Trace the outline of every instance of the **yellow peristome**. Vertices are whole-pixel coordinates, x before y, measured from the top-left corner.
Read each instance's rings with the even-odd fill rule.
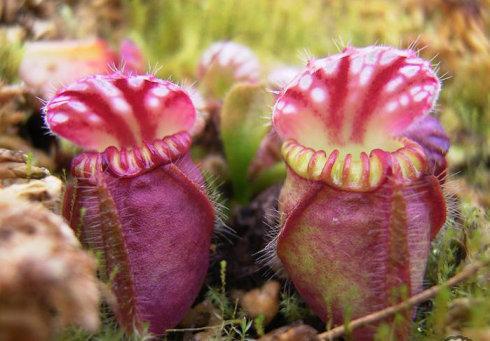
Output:
[[[336,149],[329,153],[321,150],[317,151],[304,146],[292,139],[285,141],[282,148],[282,153],[287,163],[297,175],[310,180],[322,181],[336,188],[352,191],[370,191],[376,189],[383,181],[388,174],[398,177],[404,181],[412,180],[418,178],[426,169],[425,155],[422,149],[412,141],[406,138],[401,138],[389,144],[393,146],[400,145],[399,149],[390,152],[379,149],[373,150],[367,158],[368,153],[362,151],[357,154],[338,153]]]
[[[319,179],[322,173],[326,163],[327,159],[325,152],[321,151],[317,151],[314,156],[315,158],[314,163],[312,168],[311,166],[310,173],[313,179]]]
[[[147,163],[152,164],[154,164],[153,163],[150,152],[146,146],[144,146],[140,148],[140,153],[142,154],[143,158]]]
[[[363,169],[362,161],[359,156],[359,159],[354,160],[354,157],[351,159],[350,170],[348,174],[347,181],[345,185],[350,187],[353,188],[360,188],[364,185],[360,182],[362,181]]]
[[[373,155],[370,159],[369,180],[369,186],[373,188],[377,187],[380,183],[383,175],[383,166],[381,161],[377,155]]]
[[[312,157],[314,152],[310,149],[305,149],[303,150],[298,150],[296,159],[297,171],[301,176],[309,176],[308,167],[310,161]]]
[[[330,174],[330,180],[333,184],[337,186],[341,186],[342,184],[342,179],[344,164],[345,159],[340,158],[339,156],[335,161]]]

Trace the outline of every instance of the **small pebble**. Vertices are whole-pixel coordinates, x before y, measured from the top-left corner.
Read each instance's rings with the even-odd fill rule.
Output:
[[[264,321],[266,325],[275,317],[279,310],[279,299],[280,285],[278,281],[269,280],[260,288],[254,289],[243,294],[240,298],[240,304],[241,306],[248,316],[254,318],[262,314],[265,319]]]

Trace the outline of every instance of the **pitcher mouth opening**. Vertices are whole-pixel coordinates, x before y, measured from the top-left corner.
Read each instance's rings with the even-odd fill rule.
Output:
[[[77,177],[90,179],[100,172],[107,171],[118,177],[133,177],[158,167],[172,162],[185,155],[189,149],[191,144],[191,138],[189,133],[185,132],[181,132],[161,139],[158,139],[150,143],[145,143],[140,146],[125,148],[127,147],[118,148],[111,146],[107,148],[102,152],[85,152],[77,156],[72,163],[72,174]]]
[[[420,59],[414,51],[380,46],[363,48],[348,47],[342,53],[322,59],[309,61],[304,71],[296,76],[280,94],[274,108],[273,117],[274,128],[284,142],[282,149],[283,156],[291,169],[304,178],[323,181],[337,188],[355,191],[369,191],[379,186],[387,176],[395,176],[405,180],[417,178],[426,170],[427,160],[422,146],[403,136],[414,121],[426,115],[432,110],[440,89],[440,83],[429,62]]]
[[[190,132],[196,120],[196,110],[190,97],[185,89],[165,80],[161,80],[152,75],[128,75],[118,72],[108,75],[97,75],[86,77],[60,90],[45,106],[45,122],[52,132],[87,150],[73,160],[72,169],[74,175],[84,178],[89,178],[101,171],[109,171],[117,177],[131,177],[173,161],[187,153],[191,143]]]
[[[333,187],[345,190],[365,192],[373,190],[380,186],[388,176],[394,176],[403,181],[414,180],[420,177],[426,170],[427,165],[425,153],[419,145],[407,138],[403,137],[395,140],[394,146],[399,144],[400,148],[390,151],[377,148],[366,152],[351,153],[349,149],[316,150],[302,145],[292,138],[282,144],[282,154],[288,166],[298,175],[309,180],[322,181]]]

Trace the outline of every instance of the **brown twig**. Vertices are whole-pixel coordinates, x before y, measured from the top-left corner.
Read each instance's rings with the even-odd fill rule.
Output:
[[[446,282],[442,284],[434,286],[398,304],[370,314],[354,320],[347,325],[341,325],[318,335],[318,340],[331,340],[334,338],[342,336],[347,330],[351,330],[379,321],[396,314],[401,311],[409,309],[412,307],[430,299],[436,296],[442,289],[454,286],[476,274],[482,268],[490,264],[490,261],[475,261],[466,266],[463,270],[451,278]]]

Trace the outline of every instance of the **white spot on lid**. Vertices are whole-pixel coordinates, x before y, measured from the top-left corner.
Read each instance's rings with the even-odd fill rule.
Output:
[[[396,101],[392,101],[390,102],[386,105],[386,109],[388,112],[392,112],[398,107],[398,103]]]
[[[314,88],[311,92],[311,97],[313,101],[319,103],[325,101],[326,97],[326,93],[324,89],[320,88],[316,87],[318,88]]]
[[[56,114],[50,118],[49,122],[53,123],[60,124],[67,122],[69,120],[69,116],[64,113],[58,113]]]
[[[361,85],[366,85],[369,81],[370,80],[373,73],[373,68],[371,67],[365,67],[361,72],[360,76],[360,80],[359,80]]]
[[[159,108],[161,104],[159,99],[156,97],[152,96],[148,96],[146,99],[146,105],[150,108],[155,109]]]
[[[110,82],[105,79],[101,78],[95,78],[90,80],[95,87],[104,94],[104,96],[108,97],[112,97],[121,96],[122,94],[120,90]]]
[[[400,103],[402,106],[406,106],[409,102],[409,97],[405,94],[403,95],[402,95],[400,99]]]
[[[356,74],[360,72],[363,65],[363,59],[358,56],[357,56],[352,59],[351,64],[350,70],[352,74]]]
[[[423,100],[423,99],[427,97],[427,93],[425,92],[421,92],[417,93],[414,97],[414,101],[419,102]]]
[[[378,51],[372,51],[368,53],[365,58],[366,63],[367,63],[371,65],[375,64],[377,61],[379,53]]]
[[[286,105],[283,111],[283,113],[288,114],[292,114],[292,113],[296,112],[296,111],[295,107],[291,104],[287,104],[289,105]]]
[[[285,104],[285,102],[283,101],[279,101],[277,104],[277,109],[282,110],[284,108]]]
[[[68,107],[69,106],[76,111],[82,113],[82,112],[86,112],[88,110],[87,106],[83,103],[78,101],[72,101],[68,103]]]
[[[387,65],[393,62],[398,56],[391,51],[385,51],[381,57],[380,62],[381,65]]]
[[[169,90],[167,87],[163,86],[156,86],[158,87],[154,87],[151,91],[154,95],[160,97],[164,97],[169,94]]]
[[[92,114],[88,115],[88,120],[93,123],[96,123],[97,124],[102,122],[101,118],[97,115],[95,114]]]
[[[422,89],[421,86],[416,86],[411,89],[410,90],[410,94],[414,95],[418,93]]]
[[[400,85],[402,84],[403,80],[401,77],[398,77],[394,79],[389,81],[386,86],[386,91],[391,92],[395,91],[399,86]]]
[[[112,99],[112,106],[114,110],[120,113],[125,114],[130,114],[131,112],[131,108],[128,103],[127,101],[120,97],[119,97]]]
[[[311,75],[307,74],[303,76],[302,76],[299,81],[299,87],[304,91],[306,91],[310,87],[312,83],[312,79]]]
[[[435,88],[431,85],[426,85],[422,88],[425,90],[429,92],[432,92],[434,89]]]
[[[130,77],[128,80],[128,82],[129,86],[135,89],[139,89],[142,86],[145,79],[145,78],[141,76],[136,76],[138,77]]]
[[[409,78],[415,76],[420,69],[418,66],[409,65],[409,66],[402,67],[400,70],[400,74],[401,73]]]
[[[335,73],[339,64],[339,60],[335,60],[329,61],[325,60],[325,65],[323,68],[324,72],[328,75]]]

